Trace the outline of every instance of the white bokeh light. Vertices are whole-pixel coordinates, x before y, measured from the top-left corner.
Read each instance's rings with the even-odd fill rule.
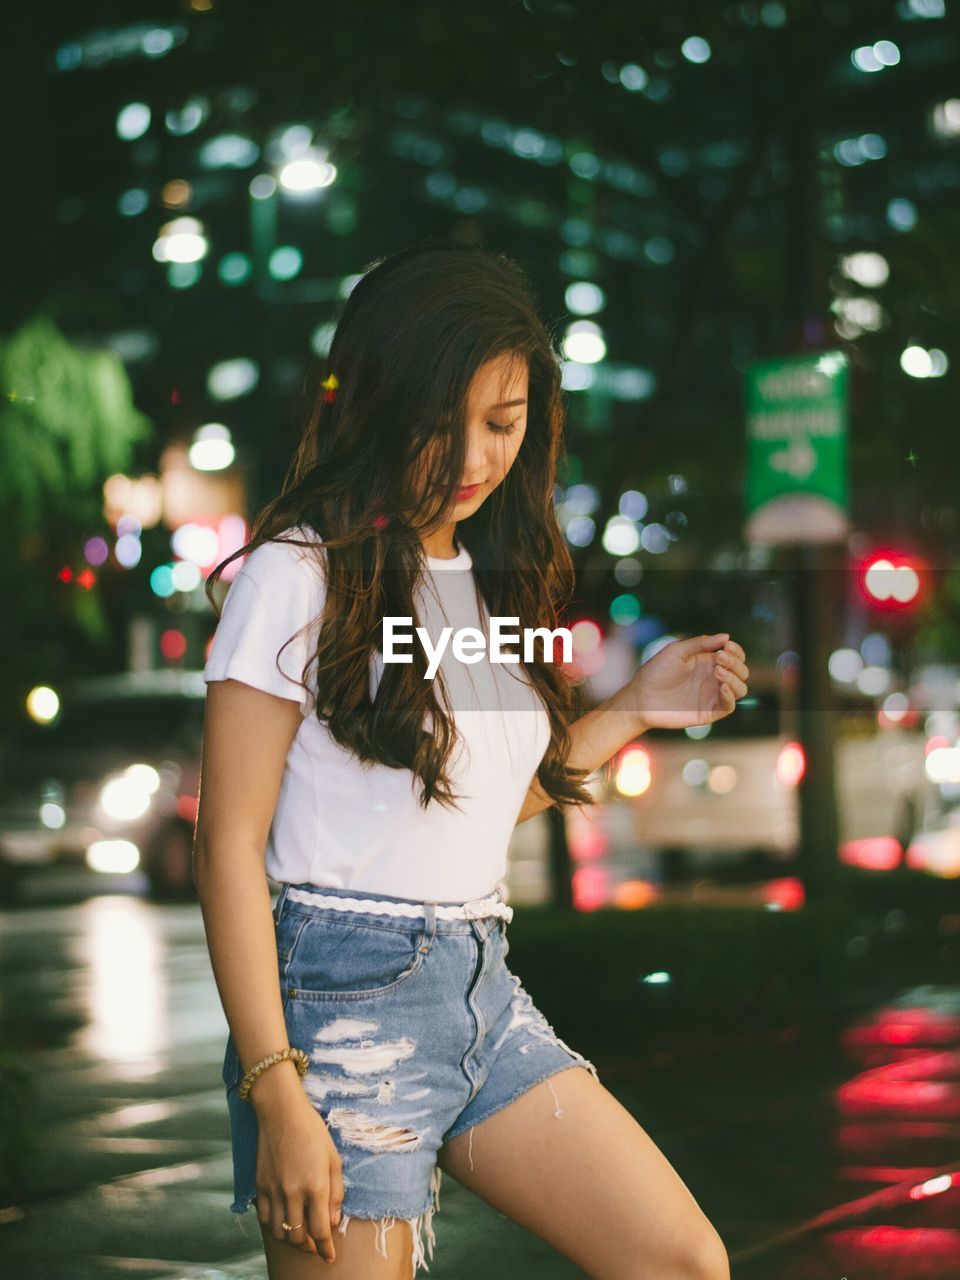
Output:
[[[707,40],[699,36],[691,36],[684,40],[680,51],[686,60],[695,64],[704,64],[711,58],[711,47]]]
[[[207,255],[209,246],[201,223],[196,219],[188,217],[176,219],[162,227],[159,235],[153,246],[153,256],[156,261],[161,262],[186,264],[198,262]]]
[[[171,548],[180,559],[196,566],[204,566],[215,561],[219,548],[219,538],[216,528],[189,522],[178,527],[171,536]],[[178,590],[193,588],[176,586]]]
[[[580,316],[589,316],[602,310],[606,304],[606,294],[600,286],[592,282],[586,281],[577,281],[568,285],[565,291],[565,302],[569,311]]]
[[[856,685],[862,693],[873,696],[885,693],[890,685],[891,673],[885,668],[874,666],[865,666],[856,679]]]
[[[126,142],[138,139],[146,133],[150,126],[151,120],[151,110],[147,104],[139,102],[133,102],[124,106],[118,113],[116,120],[116,132],[118,137]]]
[[[26,699],[26,707],[28,715],[36,722],[42,724],[49,723],[56,718],[60,708],[60,698],[54,689],[45,685],[39,685],[31,689]]]
[[[863,251],[843,256],[841,262],[841,268],[844,275],[864,287],[879,287],[886,283],[889,277],[889,266],[886,258],[881,254],[870,251]]]
[[[198,471],[214,471],[226,469],[233,464],[235,457],[235,450],[229,428],[220,423],[209,423],[198,428],[188,451],[189,464]]]
[[[901,354],[900,359],[901,369],[910,376],[916,378],[928,378],[933,365],[928,351],[922,347],[915,345],[907,347]]]
[[[850,648],[841,648],[834,651],[828,659],[828,669],[831,676],[836,680],[843,683],[853,683],[865,667],[862,656],[857,650]]]
[[[337,177],[337,169],[332,163],[307,156],[302,156],[288,162],[280,171],[279,180],[284,189],[295,194],[309,193],[331,185]]]
[[[636,525],[631,519],[620,515],[609,518],[605,527],[602,538],[602,545],[607,552],[618,557],[627,556],[638,550],[641,544],[641,534]]]
[[[601,327],[590,320],[578,320],[568,326],[563,342],[563,350],[568,359],[585,364],[593,364],[602,360],[606,353],[606,345]]]

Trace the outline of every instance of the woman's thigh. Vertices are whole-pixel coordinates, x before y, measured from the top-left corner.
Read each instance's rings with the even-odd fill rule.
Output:
[[[383,1233],[382,1240],[386,1248],[386,1258],[378,1250],[376,1236],[378,1225],[377,1221],[352,1217],[345,1233],[333,1230],[335,1261],[332,1265],[319,1254],[308,1254],[273,1236],[270,1226],[259,1223],[267,1264],[269,1280],[319,1280],[328,1274],[342,1280],[411,1280],[412,1229],[408,1221],[399,1219]]]
[[[520,1097],[441,1147],[437,1161],[441,1168],[489,1204],[557,1249],[595,1280],[728,1280],[727,1253],[718,1235],[673,1167],[623,1105],[583,1067],[575,1066],[559,1072],[525,1091]]]

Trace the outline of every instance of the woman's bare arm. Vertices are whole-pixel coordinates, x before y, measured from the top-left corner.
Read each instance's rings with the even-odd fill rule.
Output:
[[[570,767],[587,770],[589,775],[605,763],[623,746],[645,731],[648,726],[634,710],[625,694],[626,686],[568,726],[572,746],[567,762]],[[554,802],[533,778],[516,823],[519,824],[552,806]]]
[[[264,866],[265,846],[279,791],[286,756],[301,722],[300,705],[230,679],[209,684],[206,699],[198,816],[194,852],[194,873],[215,980],[243,1069],[289,1044],[282,1008],[269,887]],[[254,1084],[249,1097],[256,1107],[301,1086],[295,1063],[287,1060],[268,1069]]]
[[[680,728],[711,723],[734,712],[737,699],[747,695],[749,671],[743,648],[725,632],[670,641],[635,671],[628,683],[570,726],[571,748],[567,764],[593,773],[633,738],[654,727]],[[517,819],[519,823],[550,807],[554,803],[534,778]]]
[[[199,806],[194,853],[194,873],[214,976],[242,1068],[247,1071],[258,1060],[289,1045],[281,995],[275,933],[264,857],[287,754],[302,720],[299,704],[229,679],[209,683],[206,698]],[[304,1089],[294,1062],[287,1059],[271,1066],[256,1079],[248,1097],[258,1116],[257,1216],[274,1238],[335,1261],[331,1227],[337,1224],[343,1197],[342,1162],[327,1128]],[[282,1229],[285,1220],[306,1225],[294,1233]]]

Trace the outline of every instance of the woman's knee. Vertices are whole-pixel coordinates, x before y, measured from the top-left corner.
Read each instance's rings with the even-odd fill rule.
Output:
[[[730,1267],[728,1254],[721,1238],[712,1226],[708,1223],[691,1236],[690,1245],[684,1264],[685,1269],[679,1273],[683,1280],[730,1280]]]
[[[711,1224],[705,1221],[675,1235],[667,1247],[654,1257],[641,1251],[637,1255],[638,1269],[631,1268],[618,1274],[618,1280],[730,1280],[729,1258],[723,1242]]]
[[[710,1224],[708,1222],[677,1234],[661,1248],[655,1250],[638,1246],[631,1250],[629,1257],[621,1256],[613,1267],[609,1266],[589,1273],[597,1280],[730,1280],[730,1268],[728,1254],[719,1236]]]

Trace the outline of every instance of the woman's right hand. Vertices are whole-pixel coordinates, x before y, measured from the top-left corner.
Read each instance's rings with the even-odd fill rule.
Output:
[[[343,1197],[342,1160],[325,1123],[296,1079],[293,1093],[289,1089],[267,1100],[265,1090],[258,1101],[257,1214],[259,1222],[271,1228],[274,1238],[287,1242],[308,1253],[321,1253],[329,1263],[336,1261],[331,1229],[339,1224]],[[284,1231],[281,1224],[304,1224],[295,1231]],[[270,1071],[255,1083],[263,1086]]]

